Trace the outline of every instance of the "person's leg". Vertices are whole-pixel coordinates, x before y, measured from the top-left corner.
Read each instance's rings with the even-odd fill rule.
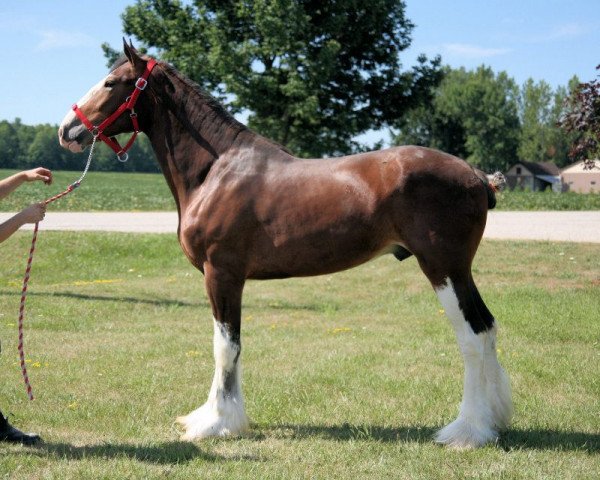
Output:
[[[31,445],[37,443],[40,439],[39,435],[32,433],[25,433],[17,429],[10,425],[8,421],[0,410],[0,441],[10,442],[15,443],[21,443],[27,445]]]

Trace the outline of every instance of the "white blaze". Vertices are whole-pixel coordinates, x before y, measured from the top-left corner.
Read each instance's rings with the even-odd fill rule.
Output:
[[[103,88],[105,82],[108,76],[102,79],[95,85],[76,103],[79,108],[83,107],[93,96]],[[71,108],[66,115],[61,123],[61,127],[65,127],[70,125],[74,121],[76,117],[75,113]]]

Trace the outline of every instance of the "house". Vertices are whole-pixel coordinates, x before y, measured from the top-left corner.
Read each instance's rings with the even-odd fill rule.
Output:
[[[595,162],[596,166],[592,169],[585,170],[583,167],[583,161],[581,161],[564,168],[561,173],[562,182],[566,189],[566,190],[581,193],[600,193],[600,161]]]
[[[559,191],[561,190],[561,181],[559,168],[553,162],[542,162],[538,163],[519,161],[508,170],[505,175],[509,189],[519,188],[534,191],[541,191],[549,187]]]

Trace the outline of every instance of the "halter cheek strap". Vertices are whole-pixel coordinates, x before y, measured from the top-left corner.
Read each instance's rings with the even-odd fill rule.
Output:
[[[155,59],[150,59],[147,63],[143,75],[136,80],[134,90],[130,96],[107,118],[98,126],[93,125],[75,103],[72,107],[73,111],[94,137],[98,138],[108,145],[116,154],[119,161],[123,162],[127,161],[128,157],[127,151],[131,148],[139,132],[139,126],[137,116],[134,107],[140,94],[146,87],[148,83],[148,78],[157,63]],[[133,133],[129,140],[123,148],[115,138],[104,135],[104,130],[118,119],[126,110],[130,110],[130,116],[133,127]]]

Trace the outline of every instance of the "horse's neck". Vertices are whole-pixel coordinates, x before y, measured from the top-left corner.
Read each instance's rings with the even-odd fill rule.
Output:
[[[171,89],[164,88],[160,95],[161,101],[156,104],[152,128],[147,132],[168,184],[180,209],[182,204],[186,204],[191,192],[203,182],[214,163],[241,139],[241,133],[252,133],[241,124],[233,119],[213,101],[200,93],[183,80],[176,76],[168,75],[168,81],[175,87]]]

